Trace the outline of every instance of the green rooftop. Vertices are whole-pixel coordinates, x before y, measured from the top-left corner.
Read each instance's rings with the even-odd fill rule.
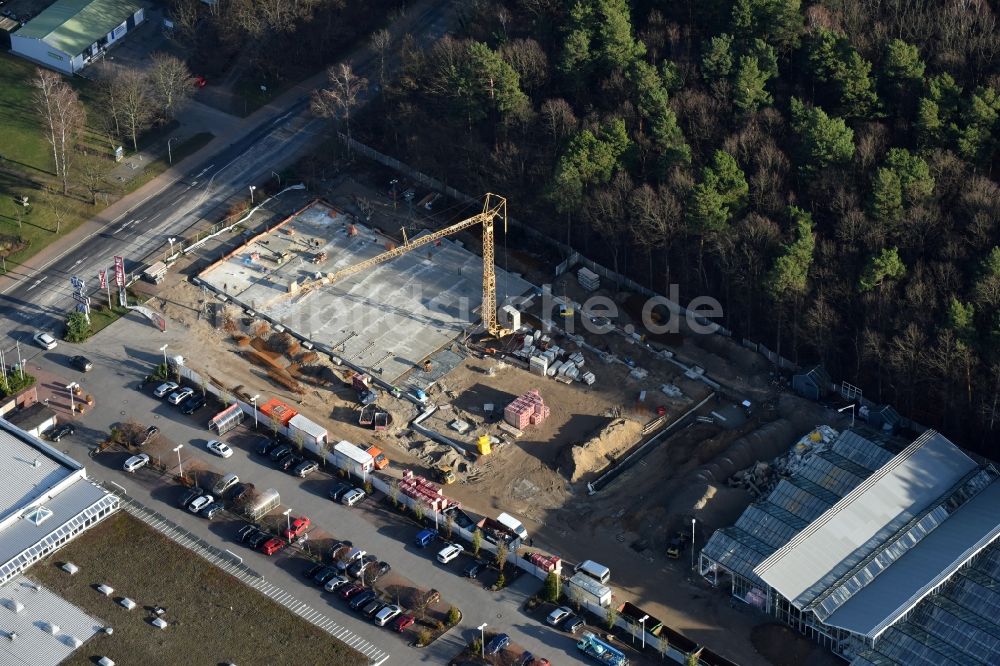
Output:
[[[67,54],[74,56],[83,52],[86,48],[106,35],[119,25],[143,5],[133,0],[57,0],[15,33],[18,37],[39,39]]]

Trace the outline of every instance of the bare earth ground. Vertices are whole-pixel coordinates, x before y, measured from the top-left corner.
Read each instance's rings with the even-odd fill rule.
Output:
[[[116,663],[158,665],[194,663],[286,664],[287,655],[294,654],[301,663],[365,664],[367,660],[333,638],[121,511],[92,530],[88,531],[30,570],[32,577],[115,629],[113,635],[97,634],[64,663],[72,665],[92,664],[99,656],[110,656]],[[166,609],[167,630],[158,630],[148,623],[155,605]],[[129,612],[115,602],[123,594],[137,602],[138,607]],[[58,565],[69,560],[81,568],[73,577],[58,569]],[[116,591],[109,599],[94,590],[95,584],[108,584]]]
[[[446,494],[485,514],[508,510],[523,518],[537,545],[573,560],[594,559],[611,566],[620,601],[630,599],[672,627],[739,663],[764,665],[777,663],[757,653],[771,641],[768,633],[755,644],[750,641],[752,627],[770,622],[764,615],[732,606],[726,590],[716,590],[690,573],[690,546],[680,560],[666,560],[663,548],[676,529],[690,530],[690,517],[697,516],[696,547],[702,547],[713,529],[732,523],[751,499],[745,491],[688,482],[690,471],[720,455],[740,436],[778,418],[790,419],[799,434],[830,419],[818,406],[778,393],[771,367],[763,357],[719,336],[693,335],[667,336],[677,359],[703,368],[713,378],[724,383],[730,395],[748,397],[758,405],[770,402],[774,409],[759,409],[752,420],[734,430],[700,423],[670,435],[633,467],[596,495],[588,497],[584,484],[570,484],[560,465],[560,452],[587,439],[606,422],[613,407],[645,423],[662,404],[670,421],[709,392],[704,384],[683,378],[675,365],[657,358],[644,347],[621,336],[584,334],[578,316],[574,323],[591,344],[650,371],[646,380],[632,380],[625,365],[605,365],[587,352],[587,365],[599,378],[592,388],[579,383],[567,386],[511,366],[498,369],[495,359],[469,358],[441,380],[431,393],[433,403],[452,405],[428,425],[456,439],[463,439],[446,426],[457,415],[475,426],[463,440],[472,443],[482,430],[496,434],[496,427],[484,425],[483,403],[493,402],[496,410],[527,389],[538,388],[553,411],[550,420],[471,465],[466,481],[448,487]],[[188,330],[189,342],[176,351],[229,387],[240,386],[285,400],[328,428],[332,438],[380,445],[394,462],[426,471],[436,456],[427,456],[422,437],[400,437],[416,411],[410,404],[398,400],[379,401],[394,414],[394,428],[380,435],[358,426],[355,392],[338,381],[297,394],[274,383],[260,367],[236,359],[234,344],[218,322],[201,316],[205,295],[172,272],[166,283],[156,288],[165,315]],[[548,264],[510,255],[509,270],[520,271],[536,285],[552,281]],[[618,326],[633,323],[630,297],[605,284],[602,292],[621,305]],[[571,274],[555,281],[553,292],[581,302],[586,296]],[[677,384],[691,400],[673,402],[657,389],[667,382]],[[813,643],[793,633],[776,642],[783,647],[796,643],[811,649]],[[819,650],[811,663],[823,664],[829,653]],[[639,391],[647,390],[647,403],[638,404]],[[475,247],[475,237],[462,237],[468,247]],[[709,403],[701,412],[705,414],[721,406]],[[575,346],[556,339],[556,343],[573,350]],[[350,182],[355,195],[360,185]]]

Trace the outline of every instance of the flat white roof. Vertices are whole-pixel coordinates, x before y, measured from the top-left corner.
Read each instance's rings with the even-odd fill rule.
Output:
[[[0,661],[4,666],[55,666],[64,661],[81,645],[103,628],[104,623],[86,613],[62,597],[23,576],[18,576],[0,588],[0,626],[7,635],[1,638]],[[11,641],[8,637],[11,632],[17,633],[17,638]],[[51,632],[52,625],[58,627],[58,631]]]
[[[82,466],[60,452],[28,434],[5,420],[0,419],[0,525],[13,514],[18,513],[49,493],[68,477],[81,470]]]
[[[297,414],[289,420],[288,425],[309,435],[318,440],[328,436],[327,430],[301,414]]]
[[[940,497],[976,467],[976,463],[940,434],[929,430],[816,519],[784,546],[754,568],[754,573],[799,608],[813,600],[838,578],[889,538],[908,521]]]

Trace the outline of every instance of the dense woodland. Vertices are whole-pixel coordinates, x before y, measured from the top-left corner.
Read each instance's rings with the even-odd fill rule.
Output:
[[[993,442],[1000,423],[1000,192],[993,170],[1000,133],[999,48],[995,8],[983,0],[637,0],[494,0],[469,3],[459,34],[441,39],[429,50],[399,43],[403,71],[362,129],[365,140],[471,193],[497,190],[510,197],[513,215],[661,292],[676,281],[684,299],[708,292],[724,303],[726,326],[804,364],[821,360],[835,377],[860,385],[871,400],[891,402],[903,413],[991,456],[1000,454]]]

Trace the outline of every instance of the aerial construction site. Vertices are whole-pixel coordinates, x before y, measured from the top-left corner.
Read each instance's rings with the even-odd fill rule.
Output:
[[[760,619],[733,612],[725,595],[708,592],[689,578],[691,519],[696,519],[695,546],[714,529],[731,523],[753,497],[744,484],[729,484],[715,465],[730,453],[771,458],[824,417],[817,405],[780,393],[767,360],[718,336],[692,334],[682,322],[679,334],[649,335],[640,319],[644,300],[578,264],[556,276],[551,265],[526,251],[507,251],[498,239],[505,228],[503,199],[488,197],[482,211],[404,220],[384,200],[367,216],[349,203],[361,195],[379,201],[379,194],[351,182],[351,192],[307,202],[288,218],[272,220],[185,281],[171,286],[163,310],[191,328],[190,348],[176,350],[237,396],[265,390],[325,425],[332,439],[379,446],[394,463],[441,483],[447,496],[484,515],[505,511],[517,515],[531,531],[533,545],[573,561],[596,559],[614,568],[618,597],[650,608],[674,629],[699,641],[721,641],[731,654],[753,654],[750,643],[788,640],[752,634]],[[596,294],[617,305],[616,315],[587,305]],[[741,625],[747,630],[720,638],[712,627]],[[683,595],[663,595],[665,580]],[[184,305],[208,314],[192,320]],[[677,554],[678,532],[686,535]]]

